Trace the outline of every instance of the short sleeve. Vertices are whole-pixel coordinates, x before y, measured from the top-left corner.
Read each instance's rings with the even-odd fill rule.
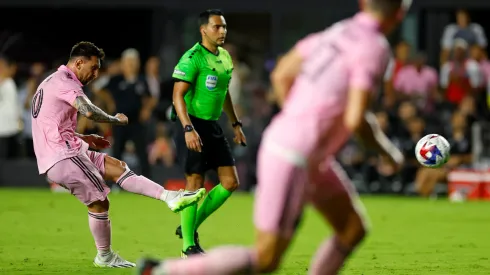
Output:
[[[320,32],[318,33],[314,33],[307,36],[296,43],[295,47],[294,47],[301,56],[302,58],[306,58],[313,50],[314,48],[318,43],[319,37],[320,39]]]
[[[80,88],[75,88],[68,90],[59,92],[58,94],[58,98],[63,101],[71,105],[75,102],[76,98],[80,96],[86,96],[83,91],[82,88],[78,87]]]
[[[454,37],[458,29],[458,28],[456,25],[452,24],[450,25],[448,25],[444,30],[441,40],[441,47],[444,49],[451,49],[453,46]]]
[[[198,74],[198,68],[196,60],[196,57],[186,53],[180,60],[176,66],[172,75],[172,78],[179,80],[180,80],[191,83],[195,80]]]
[[[377,82],[383,79],[390,57],[388,47],[380,44],[375,47],[359,47],[357,52],[352,53],[352,57],[351,62],[349,62],[350,69],[349,82],[349,87],[362,90],[371,90],[378,84]]]
[[[477,44],[481,46],[482,47],[486,47],[487,45],[487,38],[485,34],[485,32],[483,28],[480,24],[473,23],[470,27],[473,32],[476,36]]]

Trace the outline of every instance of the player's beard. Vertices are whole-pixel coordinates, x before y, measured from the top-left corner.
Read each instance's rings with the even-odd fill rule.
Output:
[[[83,81],[80,82],[85,86],[87,85],[95,78],[91,77]]]

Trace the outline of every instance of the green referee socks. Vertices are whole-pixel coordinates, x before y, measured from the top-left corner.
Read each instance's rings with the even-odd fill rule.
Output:
[[[231,196],[232,192],[227,190],[220,184],[216,185],[208,194],[199,208],[197,212],[197,216],[195,226],[195,231],[202,224],[204,220],[208,217],[215,211],[222,206],[227,199]]]
[[[188,207],[181,211],[181,225],[183,241],[183,251],[186,251],[187,248],[195,245],[194,238],[195,227],[197,210],[197,204]]]

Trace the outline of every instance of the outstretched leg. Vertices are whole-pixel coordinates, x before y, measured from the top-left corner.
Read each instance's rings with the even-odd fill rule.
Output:
[[[136,175],[124,162],[103,154],[90,151],[89,155],[96,165],[101,169],[104,176],[104,179],[114,181],[125,190],[134,193],[157,199],[166,202],[171,210],[175,212],[179,212],[185,208],[196,203],[204,196],[205,192],[204,188],[192,192],[176,191],[165,190],[162,186],[154,182],[143,176]]]

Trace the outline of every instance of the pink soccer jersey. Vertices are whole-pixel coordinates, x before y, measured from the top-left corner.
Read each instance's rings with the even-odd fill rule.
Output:
[[[321,32],[310,35],[297,43],[296,48],[303,58],[302,70],[296,79],[281,113],[276,117],[266,131],[264,138],[264,149],[271,150],[299,164],[304,163],[312,151],[321,149],[322,154],[333,155],[341,148],[350,135],[343,125],[343,116],[345,111],[349,90],[353,88],[369,91],[375,91],[385,71],[391,55],[388,42],[384,36],[379,30],[379,26],[376,20],[367,14],[362,12],[351,18],[340,22]]]
[[[394,88],[399,92],[409,95],[413,95],[417,94],[423,96],[427,96],[432,89],[438,85],[438,76],[436,70],[430,67],[424,66],[419,72],[415,66],[406,66],[401,69],[394,83]]]
[[[58,68],[58,70],[45,79],[39,86],[33,98],[32,111],[32,131],[34,147],[37,160],[38,168],[40,174],[46,173],[53,165],[62,160],[79,155],[79,152],[88,150],[88,144],[83,141],[75,135],[75,131],[77,122],[77,111],[72,105],[75,100],[78,96],[85,96],[82,90],[82,85],[73,72],[64,65]]]

